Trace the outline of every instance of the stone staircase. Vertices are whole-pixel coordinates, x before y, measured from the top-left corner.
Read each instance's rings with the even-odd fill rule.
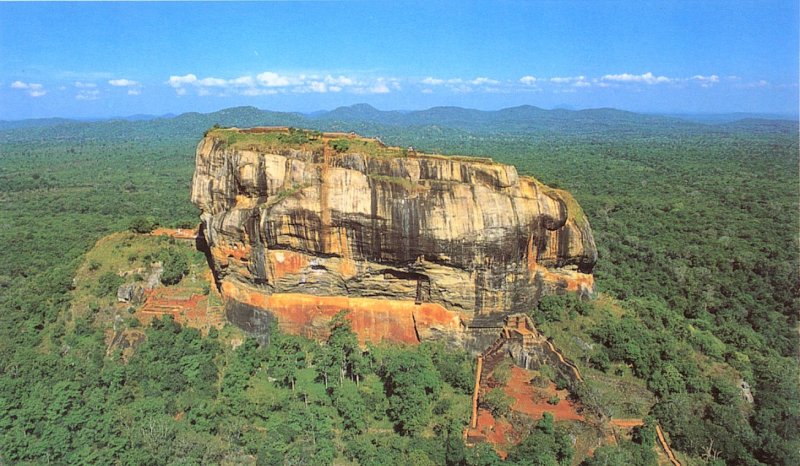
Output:
[[[479,399],[482,399],[485,394],[492,389],[501,385],[490,376],[495,368],[506,356],[504,349],[505,345],[508,340],[502,335],[482,353],[483,360],[483,364],[481,372],[479,391]]]
[[[494,388],[498,385],[494,380],[490,381],[489,377],[494,369],[502,360],[505,355],[503,349],[507,341],[507,332],[502,332],[499,338],[483,351],[477,358],[476,378],[472,402],[472,414],[470,426],[465,429],[464,434],[464,440],[471,444],[477,441],[482,441],[482,435],[477,435],[469,436],[469,430],[477,428],[478,404],[488,390]]]

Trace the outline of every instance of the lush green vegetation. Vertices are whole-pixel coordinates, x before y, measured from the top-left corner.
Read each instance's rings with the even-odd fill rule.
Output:
[[[310,150],[322,150],[323,143],[318,132],[301,130],[293,128],[283,131],[257,132],[258,133],[243,132],[233,129],[215,127],[205,133],[206,135],[217,138],[232,149],[265,150],[280,150],[289,147],[304,147]]]
[[[582,466],[627,465],[655,465],[659,464],[655,454],[656,434],[653,419],[647,419],[644,426],[634,428],[631,440],[623,439],[618,447],[604,446],[597,449],[591,458],[587,458],[582,464]]]
[[[543,301],[532,316],[586,374],[590,383],[583,397],[607,406],[613,416],[651,414],[669,433],[673,445],[693,463],[800,464],[797,350],[798,269],[798,148],[796,123],[752,121],[713,126],[612,111],[565,112],[524,107],[492,113],[443,108],[409,114],[390,113],[350,120],[335,112],[311,120],[295,114],[276,114],[248,108],[144,122],[44,123],[0,131],[0,258],[0,459],[10,462],[186,464],[232,461],[288,462],[350,460],[363,464],[494,464],[499,460],[486,447],[465,450],[461,437],[472,381],[470,357],[428,346],[414,352],[392,347],[357,351],[348,329],[342,324],[325,345],[279,334],[263,347],[248,339],[234,351],[222,335],[205,337],[166,321],[145,330],[148,339],[125,364],[117,354],[107,355],[103,329],[83,315],[63,326],[73,298],[74,276],[88,248],[109,232],[197,224],[197,211],[187,202],[197,140],[213,123],[238,127],[279,124],[380,136],[387,144],[439,153],[491,156],[574,195],[592,226],[600,254],[596,275],[601,298],[589,303],[562,298]],[[509,459],[531,465],[533,455],[547,465],[571,457],[557,429],[538,427]],[[618,448],[600,448],[589,464],[649,464],[647,432]],[[119,281],[98,264],[86,300],[105,300]],[[754,403],[743,401],[740,379],[752,386]],[[613,392],[621,386],[632,395],[628,402]],[[175,255],[176,274],[187,270]]]

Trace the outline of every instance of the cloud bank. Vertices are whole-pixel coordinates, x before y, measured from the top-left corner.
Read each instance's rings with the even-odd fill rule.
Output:
[[[269,70],[235,77],[201,76],[195,73],[176,74],[161,83],[174,91],[176,95],[213,96],[221,97],[242,96],[253,97],[283,94],[327,94],[378,95],[400,92],[426,94],[452,94],[485,93],[505,94],[539,92],[561,93],[587,92],[609,90],[639,92],[649,89],[704,89],[721,86],[739,89],[755,89],[774,88],[778,86],[763,80],[745,81],[742,77],[703,73],[680,77],[656,74],[650,71],[639,73],[630,72],[610,73],[595,76],[577,75],[538,76],[531,73],[512,79],[481,75],[469,77],[446,77],[440,76],[410,77],[363,76],[325,72],[303,73],[288,73]],[[145,86],[142,81],[124,77],[107,76],[99,82],[88,80],[73,81],[69,84],[56,82],[51,84],[61,92],[71,88],[75,90],[75,99],[83,101],[97,100],[117,89],[123,95],[140,96]],[[15,80],[7,87],[36,98],[48,95],[45,84]]]
[[[42,84],[38,83],[28,83],[18,80],[13,82],[10,86],[12,89],[23,90],[27,92],[31,97],[40,97],[46,95],[47,93]]]
[[[346,92],[356,94],[383,94],[403,89],[399,79],[383,77],[375,78],[358,78],[351,76],[324,74],[283,74],[272,71],[266,71],[253,75],[246,75],[229,79],[214,77],[198,78],[197,74],[173,75],[165,82],[173,88],[178,95],[185,95],[191,90],[195,91],[197,95],[204,96],[214,95],[219,96],[241,95],[248,96],[257,96],[287,93],[333,93]]]

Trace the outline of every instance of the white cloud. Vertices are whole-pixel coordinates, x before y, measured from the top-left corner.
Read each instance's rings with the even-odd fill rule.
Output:
[[[647,72],[647,73],[636,75],[628,73],[616,74],[610,74],[604,75],[601,79],[605,81],[628,83],[642,83],[651,85],[656,84],[673,83],[673,79],[663,76],[656,76],[651,72]]]
[[[343,76],[334,77],[328,74],[325,78],[325,83],[331,85],[341,87],[352,86],[357,84],[355,80],[349,77]]]
[[[570,85],[576,88],[582,88],[589,87],[593,84],[583,75],[578,76],[571,76],[565,77],[559,76],[550,78],[548,82],[559,85]]]
[[[571,83],[576,79],[578,78],[572,77],[552,77],[551,79],[550,77],[550,82],[560,84]],[[583,75],[579,78],[583,79]]]
[[[96,83],[86,82],[77,81],[73,83],[76,88],[85,89],[96,88],[97,84]]]
[[[97,100],[99,97],[100,91],[96,89],[90,90],[82,90],[74,97],[78,100],[83,100],[87,101],[92,100]]]
[[[241,87],[255,87],[256,83],[255,79],[251,76],[242,76],[228,81],[232,86]]]
[[[710,87],[720,82],[719,76],[715,75],[706,76],[700,75],[695,75],[690,79],[694,81],[699,82],[702,87]]]
[[[241,94],[245,96],[255,96],[274,95],[279,93],[279,91],[274,89],[252,88],[248,88],[241,91]]]
[[[446,81],[438,78],[428,77],[420,81],[424,84],[429,85],[440,85],[442,84]]]
[[[195,84],[197,81],[197,76],[193,74],[187,74],[183,76],[170,76],[168,83],[171,86],[176,89],[188,84]]]
[[[309,84],[309,89],[311,92],[322,93],[326,93],[328,90],[327,84],[323,82],[318,81],[314,81],[310,83]]]
[[[139,86],[140,83],[136,81],[123,78],[120,79],[113,79],[108,81],[108,84],[115,87],[132,87]]]
[[[28,94],[32,97],[39,97],[44,96],[47,92],[40,83],[28,83],[17,80],[11,83],[10,87],[13,89],[26,90]]]
[[[387,85],[388,84],[381,82],[372,85],[364,87],[355,87],[349,90],[353,93],[361,95],[368,94],[384,94],[392,92]]]
[[[284,87],[289,86],[293,84],[299,84],[301,83],[287,76],[283,76],[274,72],[268,71],[258,74],[256,77],[259,83],[260,84],[267,87]]]
[[[109,85],[114,87],[127,88],[127,95],[136,96],[141,94],[141,83],[137,81],[125,78],[121,78],[117,79],[112,79],[107,81]],[[170,80],[171,82],[178,83],[185,77],[171,77]],[[174,81],[173,78],[178,78]],[[174,83],[172,87],[175,87]],[[180,90],[176,88],[176,91]]]
[[[470,78],[443,78],[431,76],[420,78],[369,77],[326,73],[284,73],[273,71],[264,71],[260,73],[229,78],[208,76],[200,77],[193,73],[171,76],[166,83],[175,89],[179,96],[191,92],[204,96],[210,95],[229,96],[233,95],[254,96],[299,93],[319,93],[384,94],[403,90],[404,85],[413,87],[417,92],[429,94],[440,89],[455,93],[479,93],[536,92],[573,92],[589,89],[619,88],[623,86],[648,85],[685,85],[692,84],[704,87],[735,82],[735,78],[698,74],[685,77],[672,77],[645,72],[641,74],[623,73],[612,73],[595,76],[576,75],[569,76],[538,77],[531,75],[525,75],[515,80],[493,78],[485,76]]]
[[[499,80],[487,77],[480,76],[471,79],[459,78],[452,78],[446,79],[431,77],[426,77],[416,83],[426,86],[441,86],[451,91],[459,93],[464,93],[473,92],[476,88],[488,92],[496,92],[499,88],[491,86],[505,86]],[[394,79],[389,81],[390,86],[394,89],[401,90],[400,80]],[[429,87],[424,87],[421,92],[426,93],[432,93],[434,90]]]
[[[177,95],[186,95],[189,89],[194,88],[199,96],[236,94],[247,96],[256,96],[271,95],[279,93],[322,93],[349,92],[358,94],[385,93],[402,89],[399,79],[382,77],[367,79],[358,79],[346,75],[318,74],[309,75],[303,74],[283,74],[272,71],[264,71],[254,76],[246,75],[230,79],[211,77],[200,78],[192,73],[181,76],[173,75],[165,82],[176,90]],[[213,88],[222,92],[212,92]]]
[[[389,93],[391,92],[389,88],[385,83],[381,82],[376,84],[369,89],[369,93],[382,94]]]
[[[228,85],[228,81],[219,78],[209,77],[196,81],[196,85],[203,87],[224,87]]]
[[[715,75],[706,76],[700,75],[696,75],[691,78],[694,80],[710,82],[719,82],[719,76]]]
[[[492,85],[499,84],[499,81],[490,78],[484,77],[478,77],[468,82],[474,85],[483,85],[490,84]]]

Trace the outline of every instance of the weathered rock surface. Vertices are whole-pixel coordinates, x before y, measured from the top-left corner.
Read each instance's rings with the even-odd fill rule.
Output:
[[[117,296],[118,302],[126,302],[135,305],[141,304],[145,299],[145,288],[139,284],[132,283],[130,284],[124,284],[120,286],[117,291]]]
[[[362,340],[418,341],[429,338],[462,338],[466,329],[502,325],[502,316],[529,309],[541,295],[562,292],[590,293],[593,288],[592,270],[597,256],[589,223],[569,193],[548,187],[531,178],[518,176],[515,168],[485,159],[423,155],[385,147],[376,141],[344,135],[300,133],[261,128],[250,130],[213,130],[198,144],[191,199],[202,211],[203,232],[210,249],[211,263],[223,294],[231,303],[230,309],[247,309],[252,315],[267,311],[287,332],[324,336],[327,321],[338,311],[346,308]],[[250,330],[259,331],[269,320],[262,315]],[[242,316],[228,315],[235,322]]]

